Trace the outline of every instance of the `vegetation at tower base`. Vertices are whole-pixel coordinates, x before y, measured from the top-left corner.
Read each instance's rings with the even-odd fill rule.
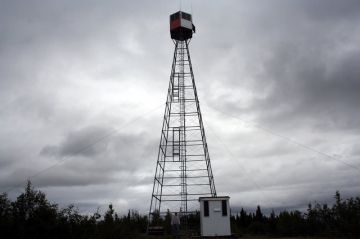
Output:
[[[0,238],[24,238],[74,238],[78,239],[123,238],[147,238],[145,232],[147,225],[147,216],[140,215],[137,211],[129,210],[127,214],[120,216],[115,212],[115,208],[110,204],[103,216],[96,212],[91,215],[81,215],[73,205],[61,209],[55,204],[49,202],[43,192],[34,189],[29,181],[24,190],[13,202],[4,194],[0,194]],[[360,198],[341,199],[340,193],[336,191],[334,204],[330,206],[323,204],[309,204],[306,212],[292,211],[283,211],[276,215],[273,211],[270,215],[264,215],[259,205],[254,213],[248,213],[243,209],[231,216],[232,231],[238,235],[257,235],[273,237],[308,236],[317,236],[343,238],[360,238]],[[188,221],[192,231],[199,230],[199,213],[189,216]],[[158,223],[164,227],[169,235],[170,214],[164,218],[158,217]]]

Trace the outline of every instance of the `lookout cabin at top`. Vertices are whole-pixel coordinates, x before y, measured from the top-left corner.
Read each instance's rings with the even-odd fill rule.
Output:
[[[179,11],[171,15],[170,16],[170,28],[171,38],[176,40],[183,41],[192,38],[193,31],[194,33],[195,31],[195,27],[192,22],[192,18],[191,14],[190,14],[180,11]]]

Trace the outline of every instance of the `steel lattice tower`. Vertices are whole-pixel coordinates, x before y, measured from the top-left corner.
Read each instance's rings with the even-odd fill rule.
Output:
[[[189,43],[195,28],[191,20],[191,15],[183,12],[178,12],[170,16],[170,22],[171,34],[175,47],[163,122],[151,200],[149,216],[149,225],[156,225],[156,218],[166,214],[168,209],[171,213],[179,212],[181,216],[182,224],[186,225],[186,215],[195,212],[198,208],[198,198],[205,196],[216,197],[216,192],[202,118],[200,108],[189,51]]]

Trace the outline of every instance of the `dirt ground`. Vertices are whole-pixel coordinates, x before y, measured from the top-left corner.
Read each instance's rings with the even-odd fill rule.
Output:
[[[270,237],[262,236],[242,235],[244,236],[239,236],[234,238],[243,239],[328,239],[330,238],[320,237]],[[174,237],[170,236],[150,236],[144,235],[144,237],[139,237],[139,239],[171,239]],[[190,239],[193,237],[181,237],[181,239]],[[200,239],[200,237],[195,237],[192,239],[196,239],[198,238]]]
[[[248,235],[245,235],[237,237],[240,239],[328,239],[330,238],[320,237],[278,237],[262,236]]]

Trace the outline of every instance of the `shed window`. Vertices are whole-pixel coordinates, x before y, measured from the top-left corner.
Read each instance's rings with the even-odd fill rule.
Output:
[[[204,201],[204,217],[208,217],[209,215],[209,202],[208,201]]]
[[[223,216],[227,216],[227,201],[226,200],[222,200],[222,214]]]

